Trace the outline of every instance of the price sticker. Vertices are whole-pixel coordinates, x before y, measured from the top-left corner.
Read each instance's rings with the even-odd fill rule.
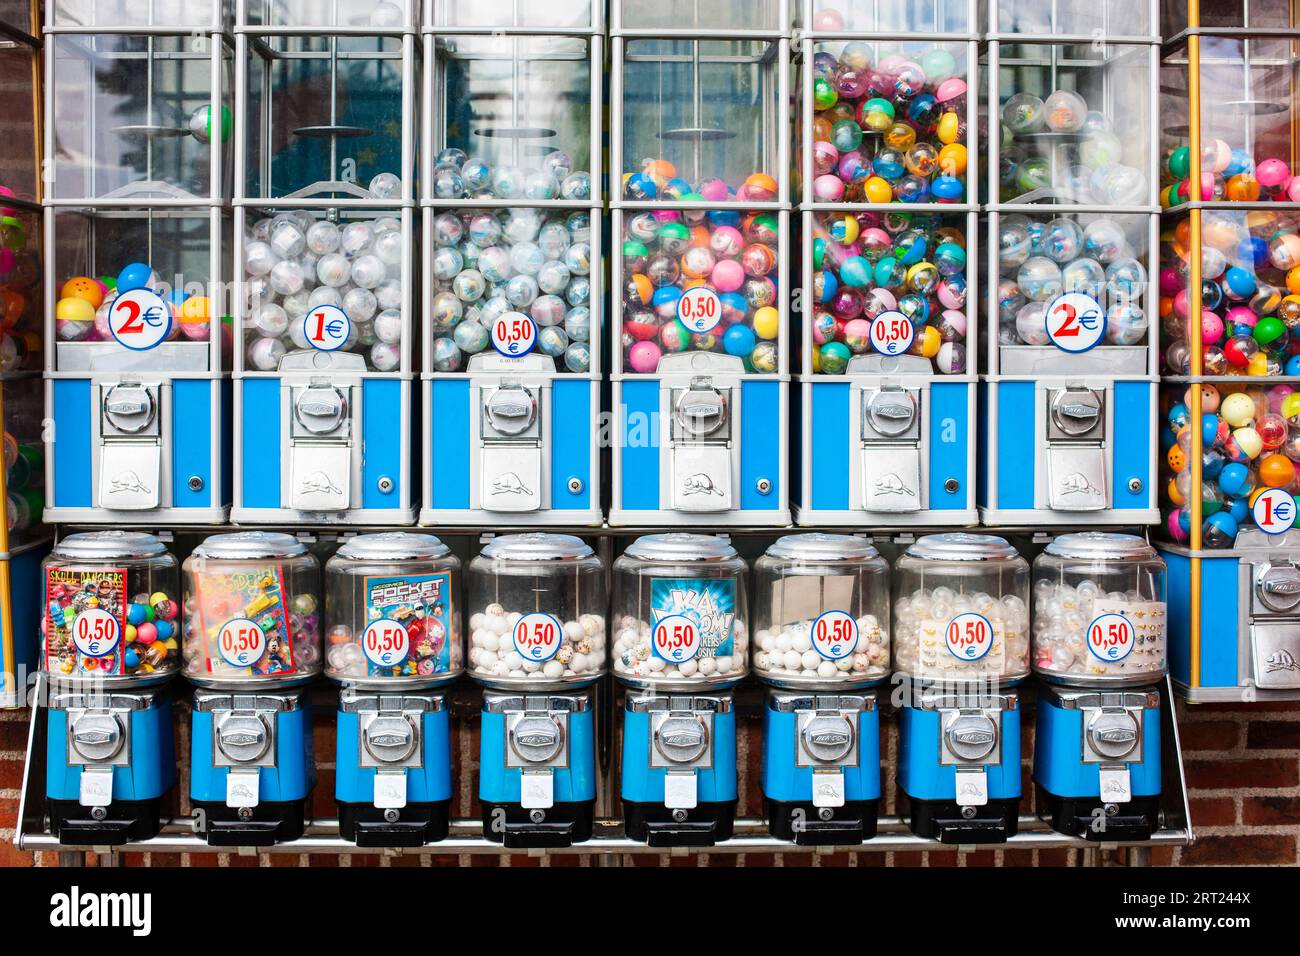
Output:
[[[72,634],[75,646],[82,655],[93,658],[101,658],[113,653],[118,644],[120,631],[117,620],[109,613],[102,608],[88,608],[77,615],[73,623]]]
[[[410,651],[410,637],[407,628],[399,622],[386,619],[381,619],[371,623],[366,629],[363,635],[362,646],[366,658],[374,665],[380,667],[393,667],[405,661]]]
[[[957,615],[950,620],[945,631],[945,644],[950,654],[962,661],[977,661],[985,657],[992,648],[994,636],[992,625],[985,616],[972,612]]]
[[[563,636],[563,628],[558,619],[548,613],[534,612],[522,616],[516,623],[512,635],[515,649],[525,660],[535,662],[545,662],[555,657],[561,645]]]
[[[141,351],[152,349],[167,338],[172,328],[172,310],[162,298],[151,290],[141,288],[122,293],[113,299],[109,312],[109,328],[115,340],[126,349]]]
[[[654,627],[652,648],[655,655],[666,661],[673,663],[681,663],[694,659],[700,651],[699,631],[695,621],[683,615],[670,615],[661,619]]]
[[[351,323],[347,315],[341,308],[331,305],[322,305],[307,312],[303,319],[303,336],[312,347],[318,350],[330,352],[337,350],[345,345],[351,334]]]
[[[708,333],[718,326],[722,318],[722,309],[719,297],[713,290],[702,287],[696,287],[686,291],[679,299],[677,305],[677,318],[693,333]]]
[[[1279,488],[1271,488],[1259,493],[1252,505],[1252,516],[1256,525],[1267,534],[1274,535],[1285,533],[1293,527],[1297,514],[1297,501],[1287,490]]]
[[[1106,315],[1100,304],[1092,297],[1082,293],[1072,292],[1061,295],[1050,304],[1045,315],[1046,332],[1052,343],[1060,350],[1072,353],[1086,352],[1098,344],[1103,338],[1106,327]]]
[[[507,312],[500,316],[491,326],[491,339],[493,347],[501,354],[511,357],[521,356],[530,353],[536,344],[537,332],[535,323],[529,316],[518,312]]]
[[[245,618],[237,618],[226,622],[222,627],[218,635],[218,651],[223,660],[234,667],[248,667],[260,660],[266,650],[266,637],[260,627],[252,620]]]
[[[905,353],[913,344],[915,333],[915,327],[909,318],[902,312],[893,310],[880,313],[871,323],[869,335],[872,348],[880,354],[895,356]]]
[[[1095,618],[1088,627],[1086,643],[1091,654],[1098,659],[1105,662],[1114,662],[1122,660],[1131,653],[1135,645],[1135,634],[1133,626],[1129,620],[1120,614],[1106,613]]]
[[[857,645],[859,637],[859,631],[856,621],[844,611],[832,610],[822,614],[813,623],[811,631],[812,647],[824,658],[831,661],[841,660],[853,652]]]

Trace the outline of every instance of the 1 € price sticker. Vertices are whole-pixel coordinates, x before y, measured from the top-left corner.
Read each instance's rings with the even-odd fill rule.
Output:
[[[812,645],[819,655],[830,661],[838,661],[852,653],[857,646],[859,635],[857,623],[849,614],[840,610],[831,610],[820,615],[813,623],[811,630]]]
[[[112,300],[109,312],[109,328],[115,340],[126,349],[142,351],[154,348],[169,336],[172,326],[172,310],[160,296],[148,289],[140,288],[122,293]]]
[[[1131,622],[1121,614],[1107,613],[1096,617],[1088,627],[1087,639],[1086,643],[1091,654],[1098,659],[1105,662],[1116,662],[1125,659],[1135,647],[1135,633]]]
[[[563,628],[559,621],[552,615],[542,612],[533,612],[524,615],[516,622],[512,635],[515,650],[526,660],[539,663],[549,661],[557,654],[562,642]]]
[[[351,323],[347,315],[341,308],[331,305],[322,305],[309,311],[302,320],[304,337],[312,347],[318,350],[330,352],[337,350],[345,345],[351,335]]]
[[[1279,488],[1269,488],[1258,495],[1252,505],[1252,516],[1256,525],[1267,534],[1276,535],[1291,530],[1297,517],[1297,501],[1287,490]]]
[[[683,615],[668,615],[655,624],[652,639],[652,649],[656,656],[671,663],[678,664],[694,659],[700,651],[699,631],[695,621]]]
[[[377,667],[391,667],[399,665],[407,659],[410,649],[410,639],[408,629],[399,622],[387,619],[383,619],[372,622],[363,633],[362,647],[366,658]]]
[[[871,321],[869,335],[872,348],[878,353],[889,356],[895,356],[905,353],[914,344],[915,328],[912,322],[904,313],[894,310],[881,312]]]
[[[677,305],[677,315],[682,324],[693,333],[701,334],[711,332],[722,320],[722,309],[719,297],[713,290],[702,287],[696,287],[686,291],[679,299]]]
[[[119,628],[117,620],[109,613],[102,608],[88,608],[77,615],[73,622],[72,633],[74,643],[78,651],[85,657],[100,658],[109,655],[116,649],[119,639]]]
[[[957,615],[951,619],[945,631],[945,643],[948,650],[953,656],[963,661],[977,661],[985,657],[992,648],[994,636],[992,625],[985,616],[972,612]]]
[[[218,651],[224,661],[234,667],[248,667],[260,660],[266,650],[266,636],[256,622],[246,618],[237,618],[227,621],[221,628],[218,635]]]
[[[1046,332],[1052,343],[1060,350],[1072,353],[1080,353],[1090,350],[1101,341],[1106,329],[1106,315],[1100,304],[1093,297],[1077,292],[1070,292],[1062,295],[1052,301],[1045,314]]]
[[[536,344],[537,336],[536,326],[531,317],[519,312],[506,312],[493,322],[491,328],[491,341],[493,346],[500,354],[510,357],[522,356],[531,352]]]

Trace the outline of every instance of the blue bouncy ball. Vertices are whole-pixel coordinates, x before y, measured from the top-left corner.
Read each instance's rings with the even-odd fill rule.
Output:
[[[737,324],[729,327],[723,336],[723,348],[729,354],[742,357],[747,356],[753,352],[757,340],[754,332],[749,326],[742,324]]]
[[[935,125],[940,117],[939,105],[935,96],[929,92],[917,94],[906,106],[906,115],[910,124],[921,129],[926,129]]]
[[[140,656],[134,647],[127,647],[124,653],[124,662],[127,668],[135,668],[139,666],[140,662]]]
[[[658,194],[658,186],[651,177],[642,173],[635,173],[627,178],[624,188],[625,195],[628,199],[637,200],[655,199]]]
[[[821,273],[823,286],[822,291],[821,304],[829,304],[838,290],[839,283],[834,274],[830,270],[826,270]]]
[[[651,305],[656,314],[661,317],[675,317],[677,303],[684,293],[682,289],[674,285],[657,288],[652,296]]]
[[[1248,499],[1245,497],[1230,498],[1225,504],[1225,512],[1231,515],[1233,519],[1239,526],[1245,522],[1250,514],[1250,507]]]
[[[1178,509],[1177,516],[1178,524],[1184,535],[1189,537],[1190,533],[1190,512],[1186,507]]]
[[[152,269],[148,264],[140,262],[132,262],[123,268],[118,275],[116,288],[119,294],[138,289],[148,288],[152,275]]]
[[[1258,287],[1254,272],[1237,266],[1230,266],[1223,275],[1223,283],[1230,297],[1237,299],[1246,299],[1253,295]]]
[[[127,622],[132,625],[137,626],[147,621],[146,605],[133,603],[127,606]]]
[[[165,641],[173,635],[174,631],[174,627],[171,622],[155,618],[154,624],[157,634],[157,639]]]
[[[1217,479],[1225,466],[1225,459],[1223,455],[1213,450],[1209,450],[1203,453],[1202,472],[1204,479],[1212,481]]]
[[[1175,444],[1177,440],[1176,434],[1169,426],[1162,426],[1159,431],[1159,444],[1161,452],[1165,452]]]
[[[858,256],[852,256],[842,263],[839,270],[840,280],[846,286],[856,288],[864,288],[871,285],[873,276],[872,266],[863,258]]]
[[[1255,164],[1252,156],[1244,150],[1237,148],[1231,150],[1229,164],[1222,170],[1222,174],[1225,179],[1241,173],[1253,171]]]
[[[723,321],[732,324],[744,321],[748,314],[749,308],[748,303],[744,295],[739,292],[726,292],[719,295]],[[830,277],[829,271],[825,276]]]
[[[1248,264],[1258,271],[1270,264],[1268,244],[1265,239],[1258,237],[1250,237],[1240,243],[1237,250],[1237,259],[1244,264]]]
[[[1253,484],[1249,467],[1242,463],[1230,462],[1223,465],[1218,476],[1220,490],[1226,495],[1234,498],[1249,494],[1253,488]]]
[[[1176,403],[1170,407],[1167,418],[1170,428],[1176,432],[1190,422],[1190,412],[1186,405],[1182,403]]]
[[[707,216],[710,223],[716,228],[724,226],[738,227],[741,222],[741,213],[737,210],[715,210],[709,212]]]
[[[1300,376],[1300,355],[1294,355],[1287,360],[1284,371],[1287,376]]]
[[[1203,543],[1208,548],[1225,548],[1231,546],[1234,541],[1239,529],[1239,524],[1230,513],[1221,510],[1211,515],[1203,522]]]
[[[896,288],[902,284],[906,275],[906,267],[896,259],[891,256],[886,256],[876,263],[873,272],[873,277],[876,285],[885,288]]]
[[[664,188],[664,196],[675,200],[680,200],[688,194],[692,192],[692,187],[684,180],[680,178],[673,178],[668,181]]]
[[[1205,447],[1210,447],[1214,445],[1216,441],[1219,427],[1219,418],[1216,414],[1205,413],[1202,417],[1202,433],[1203,443]]]
[[[902,264],[909,266],[923,261],[928,250],[928,243],[924,236],[915,236],[905,245],[901,245],[895,249],[895,256]]]
[[[946,174],[942,174],[933,181],[930,187],[930,191],[934,198],[942,202],[958,202],[964,197],[965,186],[959,178]]]

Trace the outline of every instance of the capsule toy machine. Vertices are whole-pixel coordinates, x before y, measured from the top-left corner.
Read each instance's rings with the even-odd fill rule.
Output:
[[[889,675],[889,565],[866,539],[848,535],[810,533],[783,536],[754,563],[754,672],[768,687],[764,712],[762,786],[771,834],[804,845],[853,845],[875,836],[880,795],[880,698],[877,688]]]
[[[413,296],[419,274],[414,256],[416,118],[418,47],[411,3],[345,1],[330,5],[250,3],[235,28],[237,93],[235,235],[236,418],[234,519],[240,522],[391,525],[413,523]]]
[[[614,640],[612,652],[614,676],[625,686],[622,737],[621,795],[627,836],[653,846],[707,846],[732,838],[737,797],[736,720],[732,688],[747,675],[750,650],[745,562],[724,537],[671,532],[634,539],[614,564]]]
[[[101,531],[68,535],[58,542],[43,564],[40,670],[46,697],[46,805],[51,832],[64,844],[115,845],[152,838],[160,831],[160,803],[177,779],[169,682],[179,669],[181,620],[178,563],[156,537],[141,532]]]
[[[800,468],[795,501],[797,524],[818,525],[875,522],[896,525],[976,524],[974,469],[975,380],[977,237],[977,166],[977,49],[968,4],[942,2],[886,8],[807,0],[801,46],[802,116],[799,162],[802,229],[802,282],[796,417]]]
[[[232,147],[232,54],[221,30],[228,25],[222,5],[209,1],[184,6],[139,4],[128,10],[78,3],[50,3],[45,10],[45,193],[44,197],[45,397],[50,427],[45,437],[47,520],[83,523],[220,523],[229,510],[230,344],[225,287],[231,255],[230,178]]]
[[[909,804],[909,823],[914,833],[950,844],[998,843],[1016,834],[1021,790],[1021,716],[1019,685],[1030,673],[1029,565],[1005,539],[989,535],[946,533],[921,537],[898,558],[893,573],[893,669],[900,677],[905,696],[899,719],[898,783]]]
[[[422,194],[425,315],[423,384],[425,435],[435,455],[426,456],[421,524],[599,525],[602,521],[599,456],[604,302],[602,175],[604,40],[601,8],[589,3],[505,6],[505,12],[467,3],[433,4],[424,39],[426,120]]]
[[[337,727],[335,787],[342,836],[362,846],[418,846],[444,838],[448,830],[452,780],[450,703],[444,690],[464,669],[460,624],[460,560],[433,535],[385,531],[348,538],[326,565],[326,675],[341,685]]]
[[[317,560],[296,537],[277,532],[245,531],[211,536],[198,545],[184,563],[184,673],[195,686],[190,735],[190,800],[200,819],[199,830],[213,846],[266,846],[300,837],[304,829],[306,800],[315,782],[309,685],[321,669],[320,567]]]
[[[1160,827],[1162,690],[1166,668],[1165,564],[1148,542],[1134,535],[1097,532],[1063,534],[1049,542],[1033,565],[1033,668],[1041,683],[1037,703],[1033,778],[1040,791],[1038,813],[1058,831],[1093,841],[1148,840]]]
[[[614,7],[611,31],[612,174],[613,327],[617,332],[612,378],[614,438],[610,524],[659,525],[680,523],[683,515],[708,515],[712,525],[786,526],[790,517],[786,465],[789,443],[789,110],[790,16],[786,3],[766,2],[741,7],[716,2],[621,0]]]
[[[1154,420],[1158,366],[1155,326],[1157,303],[1149,279],[1155,273],[1158,230],[1155,170],[1159,40],[1154,3],[1140,3],[1120,14],[1108,5],[1083,7],[1012,0],[991,4],[987,50],[990,97],[988,197],[987,309],[990,323],[982,406],[980,520],[991,525],[1097,523],[1128,526],[1157,523]]]
[[[490,538],[469,566],[469,674],[484,688],[480,742],[479,796],[485,838],[505,846],[528,848],[563,847],[591,839],[596,791],[596,730],[593,686],[606,671],[608,594],[604,564],[587,543],[571,535],[534,532]]]

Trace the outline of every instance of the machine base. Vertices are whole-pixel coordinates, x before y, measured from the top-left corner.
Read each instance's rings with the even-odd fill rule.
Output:
[[[765,798],[765,811],[771,836],[802,846],[849,846],[858,844],[877,836],[879,800],[851,801],[839,808],[819,808],[808,802],[773,801]],[[796,829],[795,820],[801,812],[803,820]]]
[[[955,801],[926,801],[908,797],[910,808],[910,828],[914,834],[946,844],[987,844],[1002,843],[1018,832],[1019,799],[990,799],[986,805],[979,807],[959,807]],[[963,815],[963,810],[974,810],[975,814],[969,818]]]
[[[518,804],[482,803],[483,838],[510,848],[562,848],[591,839],[593,829],[594,805],[593,801],[558,803],[544,811],[544,818],[535,822],[532,818],[533,810],[526,809]]]
[[[729,839],[733,836],[736,801],[699,804],[692,810],[673,810],[659,803],[643,803],[624,800],[623,805],[626,835],[630,838],[657,847],[707,847]]]
[[[1039,816],[1051,825],[1055,831],[1091,842],[1117,842],[1148,841],[1160,827],[1160,801],[1158,796],[1137,797],[1125,804],[1105,804],[1097,797],[1057,797],[1037,787]],[[1104,829],[1094,825],[1094,821],[1104,820]],[[1106,812],[1105,807],[1117,808],[1113,815]]]
[[[95,819],[91,816],[92,808],[81,805],[78,801],[48,799],[47,804],[51,832],[65,845],[116,846],[150,839],[157,836],[161,829],[161,798],[139,801],[115,801],[106,808],[107,814],[103,820]]]
[[[302,837],[305,829],[305,799],[286,802],[264,802],[253,808],[244,808],[245,816],[241,816],[241,809],[228,807],[224,803],[206,802],[194,802],[193,807],[204,814],[205,825],[203,833],[210,846],[268,846]]]
[[[445,839],[449,833],[450,800],[427,803],[412,803],[398,810],[386,810],[367,804],[338,802],[340,836],[360,847],[418,847]],[[387,814],[397,814],[392,820],[388,819]]]

